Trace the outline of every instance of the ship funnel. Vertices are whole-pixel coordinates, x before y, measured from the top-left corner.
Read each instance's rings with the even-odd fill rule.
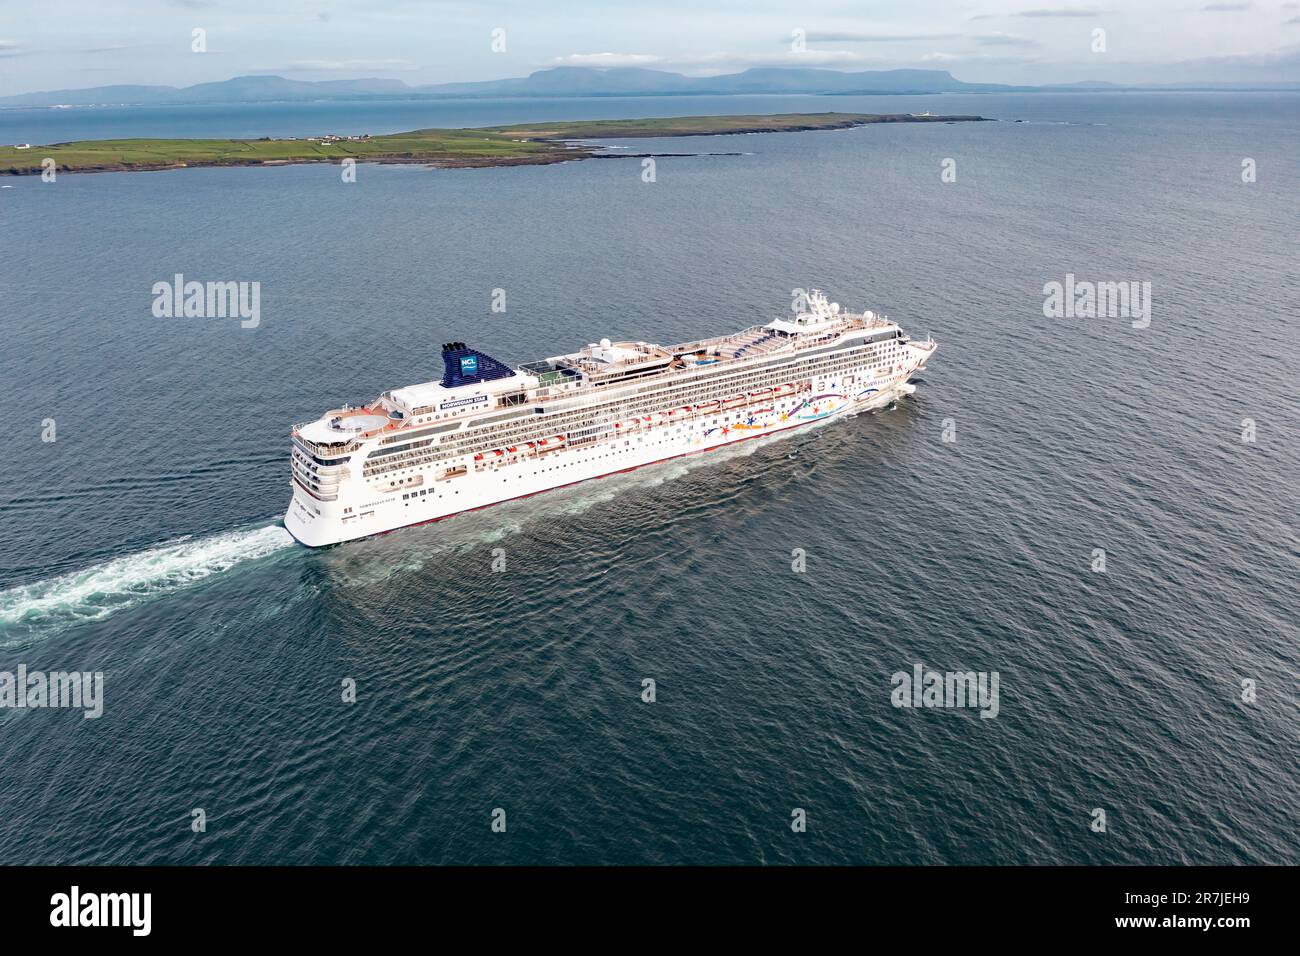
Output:
[[[484,353],[470,348],[463,341],[443,344],[442,353],[444,372],[441,383],[445,388],[451,388],[509,377],[516,374],[513,369]]]

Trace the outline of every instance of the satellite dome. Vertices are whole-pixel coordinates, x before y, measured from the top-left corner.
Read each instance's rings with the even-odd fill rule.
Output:
[[[832,314],[838,314],[840,310],[840,305],[836,302],[830,304],[830,310]]]
[[[607,338],[602,338],[599,343],[601,348],[605,349],[609,349],[611,346],[611,340]]]
[[[873,311],[867,310],[865,313],[865,318],[869,320],[875,318]]]

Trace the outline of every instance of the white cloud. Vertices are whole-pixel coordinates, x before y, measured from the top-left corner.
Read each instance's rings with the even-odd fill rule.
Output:
[[[558,66],[571,66],[605,68],[648,66],[665,63],[664,58],[656,55],[646,54],[603,52],[599,53],[582,54],[576,53],[554,58],[551,63]]]
[[[889,34],[843,31],[827,31],[823,32],[809,32],[805,38],[810,42],[855,42],[870,43],[913,42],[930,41],[953,38],[957,34],[945,33],[911,33]],[[781,42],[789,44],[789,39],[785,38]]]
[[[304,60],[292,62],[285,68],[284,72],[327,72],[370,71],[408,71],[418,69],[417,65],[407,60],[399,59],[347,59],[343,60]]]
[[[1082,8],[1068,7],[1066,8],[1034,9],[1000,14],[985,13],[976,15],[971,19],[989,19],[1003,17],[1034,18],[1081,18],[1094,17],[1108,12],[1107,10],[1095,8]]]
[[[987,34],[978,35],[973,38],[976,43],[981,45],[1026,47],[1039,45],[1037,41],[1030,38],[1014,34],[1002,32],[995,32]]]

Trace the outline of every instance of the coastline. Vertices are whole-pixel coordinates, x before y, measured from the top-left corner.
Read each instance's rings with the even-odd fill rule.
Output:
[[[432,168],[457,169],[556,164],[594,158],[617,158],[584,141],[596,139],[651,138],[839,130],[884,123],[929,123],[990,122],[990,118],[968,115],[826,113],[684,117],[625,120],[571,121],[461,129],[430,129],[375,136],[193,140],[148,139],[92,140],[24,147],[0,146],[0,175],[40,175],[49,159],[58,173],[164,171],[190,168],[279,166],[323,163],[340,164],[349,159],[361,163],[424,165]]]

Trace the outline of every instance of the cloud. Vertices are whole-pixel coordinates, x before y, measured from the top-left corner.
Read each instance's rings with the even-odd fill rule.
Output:
[[[755,67],[887,66],[892,67],[899,64],[884,62],[856,51],[823,49],[807,49],[801,52],[788,51],[778,54],[755,54],[722,52],[676,56],[640,53],[576,53],[553,58],[545,65],[605,68],[632,67],[650,67],[667,70],[678,70],[691,74],[703,75]]]
[[[805,67],[844,63],[851,64],[864,62],[864,57],[855,51],[837,50],[806,50],[798,53],[792,51],[776,57],[746,58],[738,58],[749,62],[754,65]]]
[[[887,42],[913,42],[922,41],[931,42],[935,40],[950,39],[957,35],[946,33],[884,34],[844,31],[835,32],[817,32],[807,33],[806,40],[813,42],[862,42],[866,43]],[[789,44],[789,39],[785,38],[781,42]]]
[[[1037,41],[1030,38],[1014,34],[1001,32],[978,35],[972,38],[977,44],[993,46],[1006,46],[1027,47],[1039,45]]]
[[[969,54],[936,51],[924,55],[920,58],[922,62],[973,65],[1024,65],[1040,62],[1038,57],[1005,55]]]
[[[23,55],[23,50],[20,44],[16,41],[0,39],[0,57],[11,57]]]
[[[1212,3],[1205,5],[1200,9],[1204,12],[1240,12],[1252,9],[1252,4],[1248,2],[1240,3]]]
[[[305,60],[292,62],[282,71],[287,72],[335,72],[358,71],[406,71],[418,69],[417,65],[407,60],[401,59],[348,59],[344,60]]]
[[[664,63],[664,58],[657,55],[647,54],[605,52],[585,54],[576,53],[553,58],[552,65],[606,68],[646,66]]]
[[[75,52],[82,55],[93,55],[117,53],[133,50],[148,49],[151,45],[120,44],[116,45],[78,49]]]
[[[1097,8],[1057,8],[1053,9],[1036,9],[1000,14],[978,14],[971,19],[990,19],[1002,17],[1033,18],[1086,18],[1099,16],[1110,11]]]

